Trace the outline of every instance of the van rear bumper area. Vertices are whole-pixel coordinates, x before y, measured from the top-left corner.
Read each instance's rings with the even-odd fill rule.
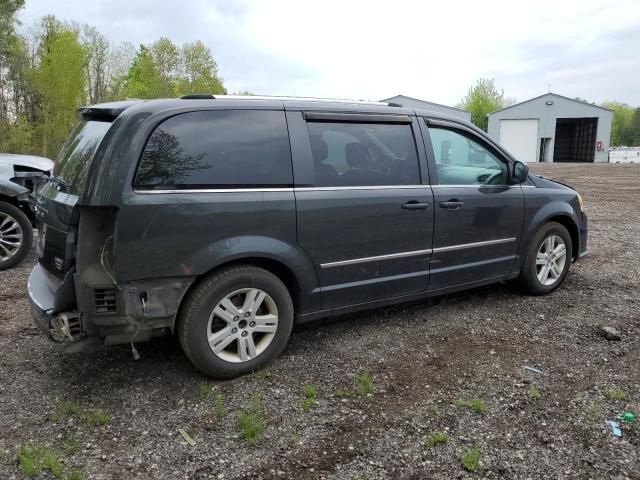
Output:
[[[193,278],[156,279],[130,282],[105,288],[105,283],[86,281],[86,278],[101,277],[93,274],[89,268],[79,276],[70,270],[63,280],[50,274],[38,263],[33,269],[28,280],[28,295],[31,306],[31,314],[36,325],[52,340],[64,343],[73,343],[83,339],[100,339],[103,344],[114,344],[144,341],[154,336],[173,330],[175,318],[182,297],[193,281]]]
[[[76,311],[72,310],[62,312],[59,307],[64,303],[70,303],[60,301],[66,291],[72,294],[73,288],[66,279],[62,280],[48,274],[38,263],[32,270],[27,285],[32,317],[37,326],[51,339],[58,342],[72,342],[81,339],[80,315]]]

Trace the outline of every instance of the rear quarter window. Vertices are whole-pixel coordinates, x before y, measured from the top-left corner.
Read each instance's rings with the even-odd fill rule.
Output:
[[[88,169],[97,149],[105,135],[111,126],[111,122],[101,121],[83,121],[79,122],[69,135],[56,160],[53,171],[53,176],[62,182],[69,193],[76,194],[80,194],[84,189],[86,181]]]
[[[180,114],[166,120],[157,127],[149,138],[140,160],[133,186],[140,189],[170,189],[292,186],[293,180],[290,149],[284,112],[260,110],[227,110],[223,111],[202,111]]]

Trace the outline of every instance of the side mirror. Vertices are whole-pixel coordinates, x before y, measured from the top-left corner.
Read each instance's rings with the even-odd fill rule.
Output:
[[[512,182],[515,184],[520,184],[526,181],[529,173],[529,169],[528,165],[524,163],[519,161],[515,161],[513,165],[512,172]]]

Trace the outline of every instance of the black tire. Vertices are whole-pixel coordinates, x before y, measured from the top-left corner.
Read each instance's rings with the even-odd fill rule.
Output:
[[[567,277],[573,257],[571,236],[566,228],[562,225],[556,222],[549,222],[542,225],[533,237],[527,249],[527,253],[520,271],[519,281],[523,289],[528,293],[535,295],[545,295],[551,293],[561,285]],[[536,262],[537,254],[543,243],[546,239],[555,235],[559,237],[564,241],[566,249],[566,259],[560,276],[556,278],[552,284],[548,285],[543,284],[538,278],[538,274]]]
[[[249,265],[241,265],[232,267],[213,273],[193,289],[184,300],[178,319],[177,333],[184,352],[194,365],[206,374],[215,378],[225,379],[237,377],[258,370],[278,356],[285,347],[293,327],[294,309],[289,291],[279,278],[264,269]],[[277,309],[277,329],[270,342],[263,352],[249,360],[235,363],[220,358],[209,345],[208,337],[209,319],[214,309],[226,296],[239,290],[249,288],[260,289],[268,295]],[[234,342],[227,348],[235,346],[239,355],[240,341]]]
[[[20,227],[22,235],[22,239],[20,245],[17,250],[4,260],[1,258],[9,253],[2,247],[1,240],[0,243],[0,270],[10,269],[20,263],[28,254],[31,248],[33,240],[33,228],[31,222],[24,212],[15,206],[6,202],[0,201],[0,224],[8,217],[12,218]],[[0,230],[0,238],[3,233]]]

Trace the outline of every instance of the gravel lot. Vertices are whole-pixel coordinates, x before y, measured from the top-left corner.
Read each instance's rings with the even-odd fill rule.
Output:
[[[360,313],[296,328],[285,353],[266,371],[228,382],[209,382],[190,365],[174,339],[160,339],[139,346],[141,360],[134,361],[128,346],[100,348],[78,355],[65,355],[32,326],[24,290],[33,255],[20,268],[0,273],[0,479],[23,478],[16,457],[21,445],[45,445],[58,455],[64,474],[74,471],[92,479],[321,478],[334,479],[447,478],[640,478],[640,421],[623,427],[622,438],[613,438],[604,422],[627,410],[640,411],[640,165],[534,165],[533,171],[574,185],[582,193],[590,221],[590,256],[573,266],[567,282],[552,296],[535,298],[521,294],[512,284],[494,285],[432,301]],[[255,392],[261,399],[260,415],[266,429],[254,444],[248,444],[238,433],[237,418]],[[477,447],[481,458],[475,474],[462,469],[461,451]],[[362,395],[353,380],[364,370],[371,372],[373,395]],[[304,412],[301,406],[305,384],[317,387],[316,403]],[[444,431],[449,441],[431,448],[424,446],[424,436]],[[622,334],[619,341],[608,341],[598,332],[601,325],[613,326]],[[184,429],[196,443],[191,447],[177,430]],[[458,403],[472,399],[480,413]],[[543,370],[540,375],[521,368],[526,364]]]

